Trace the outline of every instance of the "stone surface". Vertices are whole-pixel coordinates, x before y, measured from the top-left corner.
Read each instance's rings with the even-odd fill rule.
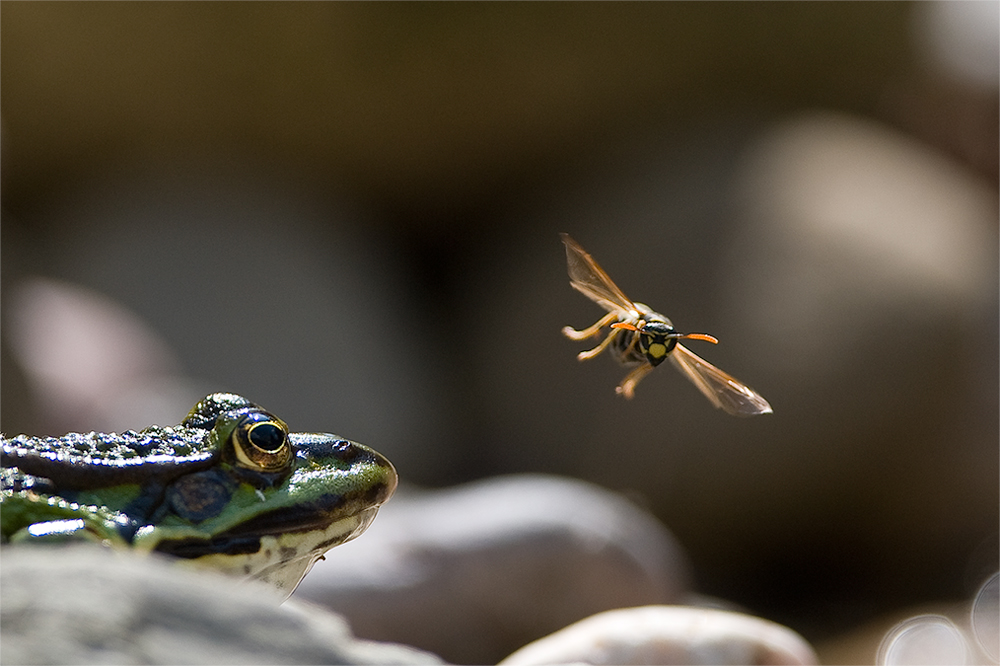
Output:
[[[5,547],[2,551],[0,625],[3,664],[143,663],[148,664],[252,664],[263,663],[396,664],[441,663],[435,656],[415,649],[354,639],[344,619],[316,607],[292,602],[279,606],[280,598],[261,584],[237,583],[220,575],[190,570],[154,557],[141,557],[83,545],[64,548]]]
[[[612,608],[659,603],[676,603],[687,590],[687,562],[671,536],[655,518],[620,495],[583,482],[539,475],[521,475],[491,479],[439,491],[408,492],[404,487],[383,510],[363,538],[332,550],[309,574],[293,597],[323,604],[345,615],[359,636],[416,645],[459,663],[493,663],[526,643],[591,614]]]
[[[522,648],[501,662],[504,666],[527,666],[539,664],[736,664],[752,665],[818,664],[812,647],[793,631],[775,623],[743,614],[711,609],[677,606],[649,606],[610,611],[590,617]]]

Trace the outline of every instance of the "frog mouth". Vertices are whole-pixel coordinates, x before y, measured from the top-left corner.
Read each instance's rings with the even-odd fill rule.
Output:
[[[361,534],[373,521],[380,506],[374,505],[311,529],[304,527],[298,532],[286,531],[279,533],[221,537],[195,543],[191,540],[164,542],[167,546],[156,550],[174,555],[194,564],[240,577],[252,578],[269,584],[287,598],[324,552]]]

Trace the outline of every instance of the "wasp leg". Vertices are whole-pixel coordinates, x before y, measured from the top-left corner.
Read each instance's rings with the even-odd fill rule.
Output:
[[[654,368],[648,361],[637,367],[629,373],[616,389],[616,393],[628,399],[633,398],[636,385]]]
[[[593,325],[583,330],[577,330],[567,326],[562,329],[562,333],[567,337],[573,340],[582,340],[594,336],[604,327],[616,320],[619,316],[614,313],[608,313]]]
[[[586,351],[580,352],[577,356],[579,361],[587,360],[596,356],[606,349],[607,347],[619,332],[620,329],[612,329],[604,340],[594,348]]]
[[[624,359],[628,357],[633,351],[635,349],[639,339],[639,335],[633,335],[631,340],[628,345],[626,349],[621,352],[620,359]]]

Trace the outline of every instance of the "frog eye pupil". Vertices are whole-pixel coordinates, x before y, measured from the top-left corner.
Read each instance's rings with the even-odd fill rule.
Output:
[[[285,444],[285,433],[280,427],[273,423],[260,423],[255,425],[249,430],[248,437],[250,443],[262,450],[270,452],[278,451]]]
[[[249,469],[267,472],[276,472],[285,469],[292,458],[293,450],[288,440],[287,429],[282,422],[265,413],[254,413],[246,416],[238,423],[231,437],[236,464]]]

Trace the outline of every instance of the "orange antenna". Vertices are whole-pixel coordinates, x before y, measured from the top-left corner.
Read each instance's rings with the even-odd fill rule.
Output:
[[[700,340],[712,343],[713,344],[718,344],[718,339],[713,336],[708,334],[698,333],[690,333],[686,334],[682,334],[675,336],[671,336],[683,339],[689,339]]]

